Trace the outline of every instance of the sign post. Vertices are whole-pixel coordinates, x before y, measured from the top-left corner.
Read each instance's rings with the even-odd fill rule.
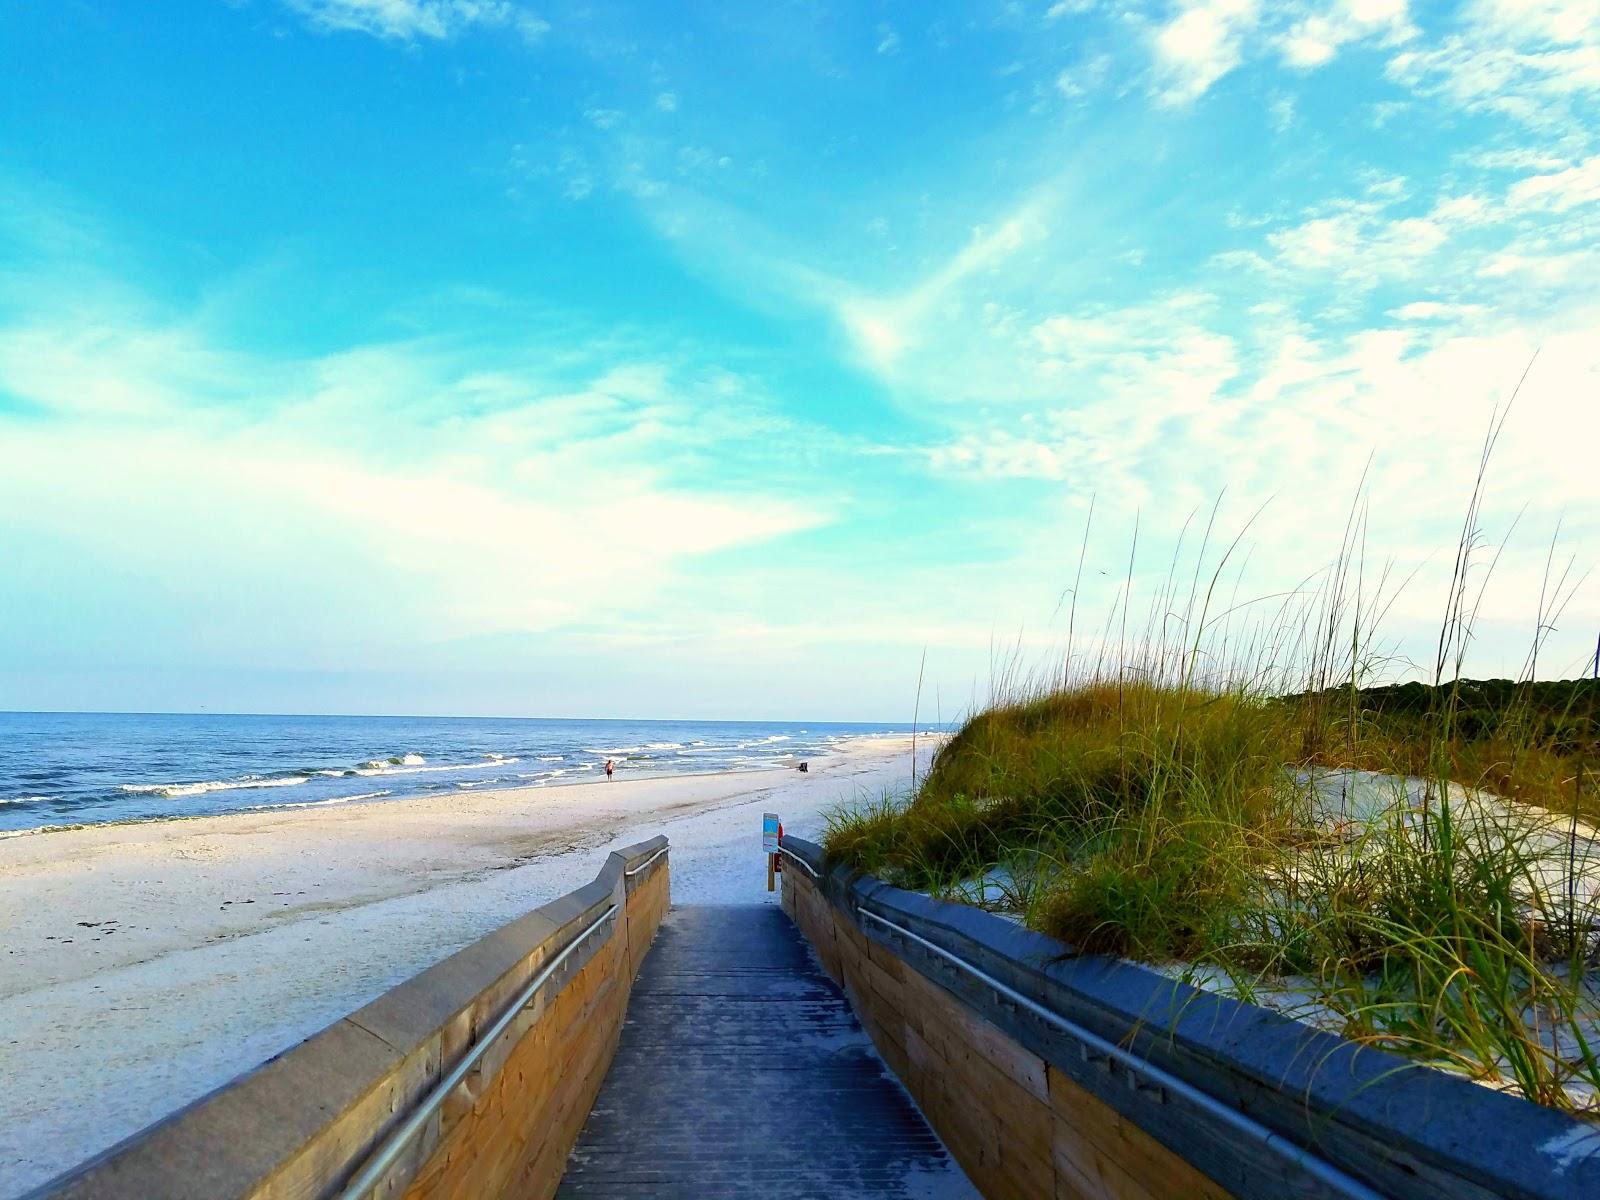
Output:
[[[768,892],[775,891],[776,858],[779,850],[781,825],[778,814],[765,813],[763,819],[763,844],[767,859],[768,873]]]

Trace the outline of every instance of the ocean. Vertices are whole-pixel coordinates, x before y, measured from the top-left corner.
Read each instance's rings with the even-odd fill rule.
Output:
[[[483,789],[564,784],[602,779],[605,759],[614,759],[619,778],[780,766],[822,755],[843,740],[864,735],[912,732],[910,725],[643,720],[45,713],[0,713],[0,837],[55,826],[283,809]]]

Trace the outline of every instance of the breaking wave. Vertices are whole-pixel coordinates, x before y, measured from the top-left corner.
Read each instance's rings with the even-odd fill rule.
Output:
[[[676,742],[653,742],[639,745],[602,749],[590,748],[585,750],[586,753],[609,756],[623,756],[650,752],[682,749],[683,744]]]
[[[270,811],[339,805],[387,796],[392,793],[387,789],[344,797],[337,797],[315,801],[290,802],[278,804],[268,804],[252,806],[245,811]]]
[[[421,774],[470,770],[481,770],[488,766],[502,766],[514,764],[522,760],[514,757],[503,757],[487,763],[481,761],[466,763],[420,766],[410,765],[406,766],[392,765],[370,761],[362,764],[352,773],[359,776],[385,776]],[[421,762],[420,756],[407,756],[416,758]]]
[[[283,787],[300,785],[309,781],[309,775],[292,775],[280,777],[245,776],[239,779],[224,781],[211,781],[177,784],[119,784],[119,791],[132,794],[148,794],[171,798],[201,795],[220,791]]]

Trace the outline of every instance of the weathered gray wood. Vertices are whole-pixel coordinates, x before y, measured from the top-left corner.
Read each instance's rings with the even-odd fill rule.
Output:
[[[913,1104],[885,1068],[838,988],[818,970],[791,921],[774,906],[679,908],[668,915],[635,985],[621,1044],[562,1180],[559,1197],[894,1197],[975,1195]]]

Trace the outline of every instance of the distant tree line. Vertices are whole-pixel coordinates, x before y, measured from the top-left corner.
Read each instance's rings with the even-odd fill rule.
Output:
[[[1436,736],[1447,719],[1450,738],[1466,742],[1508,741],[1525,746],[1538,746],[1563,755],[1590,754],[1600,748],[1600,682],[1592,678],[1527,682],[1498,678],[1485,680],[1463,679],[1439,685],[1416,682],[1357,688],[1343,687],[1285,697],[1331,713],[1356,709],[1363,724],[1375,726],[1393,735]]]

